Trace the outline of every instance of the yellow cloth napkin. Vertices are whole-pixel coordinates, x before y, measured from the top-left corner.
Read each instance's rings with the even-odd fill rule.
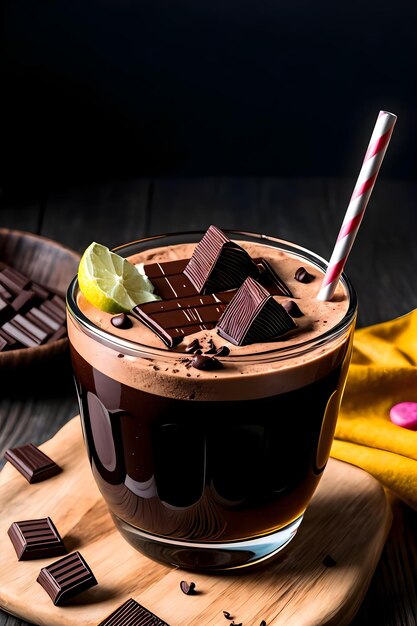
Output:
[[[405,401],[417,401],[417,309],[401,317],[377,325],[355,330],[353,354],[331,453],[333,457],[359,466],[377,478],[380,482],[417,511],[417,433],[393,424],[389,417],[390,408],[395,404]]]

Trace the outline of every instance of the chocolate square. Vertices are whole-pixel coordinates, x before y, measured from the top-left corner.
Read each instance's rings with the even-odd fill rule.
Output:
[[[211,225],[195,249],[191,258],[185,269],[184,273],[195,287],[199,293],[206,294],[239,287],[248,276],[255,277],[259,276],[259,270],[256,264],[242,247],[230,240],[217,226]]]
[[[27,520],[13,523],[8,530],[8,534],[16,552],[19,561],[24,560],[29,560],[53,557],[65,554],[66,550],[62,540],[56,528],[51,519],[48,517],[41,519]]]
[[[248,277],[227,306],[217,325],[217,332],[232,343],[237,346],[272,340],[297,327],[290,316],[285,310],[270,294],[267,290],[254,280]]]
[[[54,476],[63,470],[51,459],[34,445],[31,443],[26,445],[6,450],[4,457],[27,479],[29,483],[36,483]]]
[[[80,553],[78,551],[68,555],[45,568],[42,568],[38,576],[37,581],[45,590],[51,598],[55,606],[63,605],[71,598],[98,584],[97,581],[90,568]]]
[[[100,622],[98,626],[163,626],[170,626],[165,622],[147,609],[131,598],[124,603],[108,616],[104,621]]]

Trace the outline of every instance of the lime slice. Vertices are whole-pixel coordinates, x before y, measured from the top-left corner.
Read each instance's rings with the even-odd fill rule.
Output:
[[[137,268],[127,260],[113,252],[104,245],[94,242],[86,249],[81,259],[78,270],[78,279],[79,287],[83,295],[92,305],[101,310],[111,313],[129,312],[135,305],[161,299],[153,293],[153,286],[147,277],[139,272]]]

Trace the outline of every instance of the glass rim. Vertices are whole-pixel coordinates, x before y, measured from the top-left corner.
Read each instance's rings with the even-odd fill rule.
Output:
[[[356,292],[347,274],[343,272],[339,279],[348,295],[349,299],[349,306],[341,320],[318,336],[286,346],[276,347],[272,349],[222,358],[225,362],[229,361],[234,363],[251,361],[282,360],[307,353],[332,341],[344,334],[356,316],[358,304]],[[68,314],[72,317],[85,333],[117,351],[134,356],[151,358],[176,359],[182,357],[186,358],[188,354],[169,349],[165,346],[157,347],[125,339],[99,327],[83,314],[77,304],[78,280],[76,275],[71,281],[67,289],[66,300]],[[270,242],[274,247],[289,251],[299,255],[315,265],[322,271],[326,270],[328,263],[324,258],[309,249],[290,241],[268,235],[232,229],[221,229],[232,239],[248,240],[266,245]],[[164,233],[142,238],[111,248],[113,252],[123,255],[123,251],[139,245],[143,246],[147,243],[163,242],[169,238],[190,237],[196,237],[197,244],[206,231],[196,230]]]

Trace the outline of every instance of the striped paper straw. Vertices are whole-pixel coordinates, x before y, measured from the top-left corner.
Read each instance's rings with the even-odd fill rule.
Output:
[[[380,111],[373,131],[360,173],[355,186],[331,257],[319,292],[317,296],[317,300],[326,301],[331,300],[351,249],[363,217],[376,180],[397,119],[397,115],[384,111]]]

